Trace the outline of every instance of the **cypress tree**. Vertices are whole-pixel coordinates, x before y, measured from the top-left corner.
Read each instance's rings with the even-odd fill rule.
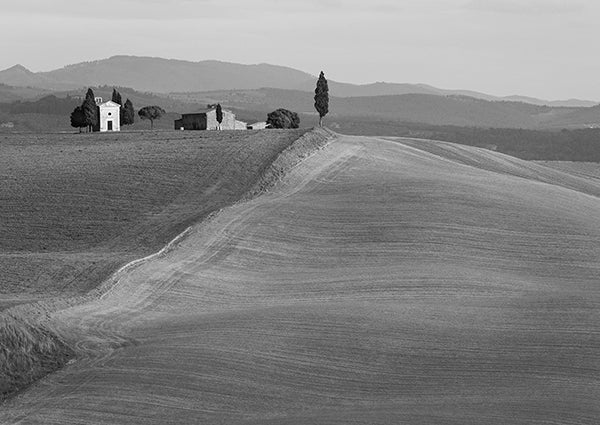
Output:
[[[86,97],[82,105],[82,107],[85,117],[85,123],[88,128],[88,131],[91,131],[98,126],[99,122],[99,117],[98,108],[95,101],[95,97],[93,92],[91,88],[89,88],[86,94]]]
[[[113,89],[112,98],[112,102],[116,103],[122,106],[123,106],[122,99],[122,98],[119,92],[114,88]]]
[[[121,105],[121,107],[119,111],[120,121],[121,125],[123,125],[124,119],[124,110],[123,105],[122,98],[120,94],[116,89],[117,88],[113,88],[112,96],[111,101],[120,105]]]
[[[315,105],[314,103],[315,108],[319,114],[319,126],[322,127],[322,123],[323,117],[327,115],[328,111],[329,100],[328,89],[328,83],[324,75],[324,71],[321,71],[317,84],[315,91],[315,97],[314,95]]]
[[[223,120],[223,115],[222,108],[220,104],[217,104],[216,109],[216,117],[217,121],[219,124],[219,131],[221,128],[221,124]]]
[[[134,107],[130,99],[127,99],[124,105],[122,109],[121,107],[122,113],[122,117],[121,124],[124,125],[130,125],[134,123],[135,119],[135,112]]]

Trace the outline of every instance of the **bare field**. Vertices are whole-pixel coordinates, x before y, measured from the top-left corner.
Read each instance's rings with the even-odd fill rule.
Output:
[[[239,198],[257,181],[263,171],[279,153],[307,130],[263,132],[158,132],[99,134],[0,135],[0,283],[0,310],[21,303],[59,295],[64,296],[84,293],[125,263],[157,251],[186,227]]]
[[[78,360],[8,402],[0,410],[0,422],[8,424],[195,424],[421,424],[425,425],[596,424],[600,413],[600,294],[598,258],[600,254],[599,182],[481,149],[431,141],[389,140],[342,136],[292,170],[274,191],[226,209],[198,226],[171,253],[130,270],[103,298],[55,313],[47,324],[78,349]]]
[[[584,177],[589,178],[600,180],[600,163],[596,162],[585,162],[563,161],[535,161],[538,163],[546,166],[555,169]]]

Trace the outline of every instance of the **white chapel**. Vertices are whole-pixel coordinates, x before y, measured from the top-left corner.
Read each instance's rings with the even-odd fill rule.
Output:
[[[99,132],[120,131],[120,105],[111,101],[103,102],[101,98],[96,98],[96,103],[99,109]]]

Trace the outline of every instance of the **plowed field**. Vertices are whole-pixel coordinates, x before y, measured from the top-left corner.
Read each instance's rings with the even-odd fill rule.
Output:
[[[131,269],[100,299],[58,312],[51,319],[58,332],[78,347],[79,359],[1,406],[0,423],[12,424],[421,424],[425,425],[598,424],[600,409],[600,187],[598,181],[484,150],[438,142],[341,137],[293,169],[275,189],[248,202],[237,204],[197,226],[170,253]]]
[[[192,223],[206,217],[209,213],[235,201],[251,187],[279,153],[307,130],[263,132],[156,132],[105,134],[0,135],[0,311],[12,305],[41,299],[85,293],[116,270],[120,265],[160,250],[165,244]]]

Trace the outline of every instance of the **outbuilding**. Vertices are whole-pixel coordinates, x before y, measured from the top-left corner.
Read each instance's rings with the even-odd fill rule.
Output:
[[[219,124],[216,117],[216,108],[211,108],[201,112],[182,114],[181,118],[174,121],[174,128],[177,130],[218,130],[219,128]],[[246,130],[246,123],[236,120],[235,114],[231,111],[222,109],[223,118],[220,129],[225,130]]]
[[[263,121],[264,122],[257,122],[252,124],[248,124],[247,127],[248,130],[259,130],[266,129],[268,125],[267,124],[267,123]]]
[[[246,130],[247,128],[247,123],[242,121],[236,120],[234,130]]]

